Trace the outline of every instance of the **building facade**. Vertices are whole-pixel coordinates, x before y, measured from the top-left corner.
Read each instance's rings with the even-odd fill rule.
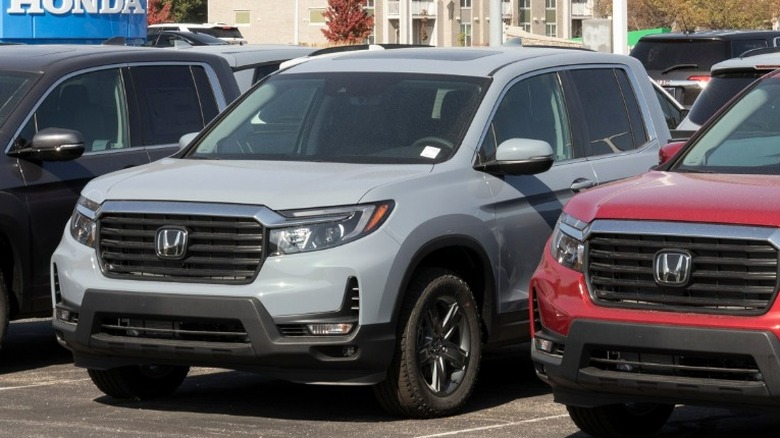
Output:
[[[397,43],[426,44],[438,46],[483,46],[489,44],[491,0],[368,0],[367,8],[375,17],[374,31],[367,43]],[[314,46],[325,46],[329,44],[321,32],[326,23],[323,14],[328,4],[327,0],[213,0],[208,3],[208,21],[237,25],[250,43],[300,44]],[[501,0],[501,15],[504,25],[519,26],[524,30],[535,34],[561,38],[581,37],[583,20],[592,18],[592,0]]]

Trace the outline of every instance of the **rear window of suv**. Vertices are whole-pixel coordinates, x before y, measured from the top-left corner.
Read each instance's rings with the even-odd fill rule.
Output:
[[[695,65],[697,70],[709,70],[714,64],[730,57],[727,42],[720,40],[690,40],[678,41],[670,40],[668,41],[640,41],[631,52],[631,56],[640,60],[647,70],[664,70],[682,65]]]
[[[751,70],[742,72],[732,72],[714,75],[708,83],[707,87],[699,96],[692,107],[688,116],[689,120],[699,125],[703,125],[713,114],[725,105],[728,101],[754,81],[764,75],[766,71]]]

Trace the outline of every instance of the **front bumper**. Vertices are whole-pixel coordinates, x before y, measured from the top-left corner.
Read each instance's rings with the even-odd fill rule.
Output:
[[[538,338],[552,340],[557,347],[553,353],[543,352],[533,343],[532,356],[538,376],[552,386],[555,400],[563,404],[589,407],[608,404],[646,402],[674,404],[694,404],[729,406],[780,407],[780,343],[772,332],[681,327],[586,320],[575,320],[568,337],[550,336],[543,331],[537,333]]]
[[[87,289],[80,307],[63,301],[57,304],[53,325],[59,342],[72,351],[76,366],[95,369],[106,369],[129,365],[163,364],[218,367],[259,372],[268,376],[297,382],[316,383],[373,384],[383,380],[394,351],[395,334],[391,323],[357,326],[349,335],[337,336],[283,335],[279,326],[291,326],[292,318],[286,318],[283,325],[273,319],[257,299],[159,294],[143,294]],[[333,321],[332,314],[306,316],[300,320],[306,322]],[[62,310],[67,310],[71,321],[64,320]],[[147,327],[143,331],[126,327]]]

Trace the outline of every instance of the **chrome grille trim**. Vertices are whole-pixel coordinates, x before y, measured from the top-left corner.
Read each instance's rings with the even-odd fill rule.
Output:
[[[778,288],[778,230],[773,228],[664,222],[614,221],[594,221],[586,233],[586,248],[585,271],[592,300],[598,305],[618,307],[720,314],[753,315],[766,312],[775,300]],[[663,249],[690,251],[693,256],[692,280],[684,287],[662,287],[656,283],[653,274],[653,259],[656,252]]]
[[[153,202],[112,201],[104,203],[99,212],[97,248],[101,268],[108,277],[164,281],[184,281],[229,284],[245,284],[251,282],[258,273],[264,258],[264,223],[280,223],[284,218],[265,207],[224,204],[206,204],[175,202]],[[189,232],[188,254],[181,260],[163,259],[157,256],[155,249],[155,233],[162,226],[182,227]]]

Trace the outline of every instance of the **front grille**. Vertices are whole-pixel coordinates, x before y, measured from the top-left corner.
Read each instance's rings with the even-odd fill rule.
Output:
[[[590,236],[586,245],[586,271],[592,297],[597,304],[622,307],[724,314],[758,314],[766,311],[773,302],[778,286],[778,250],[765,240],[739,238],[670,236],[647,234],[630,234],[597,232]],[[691,280],[682,287],[661,286],[655,281],[653,266],[655,254],[662,249],[684,250],[692,255]]]
[[[237,344],[246,344],[250,342],[248,335],[240,321],[225,319],[189,319],[185,318],[167,319],[153,319],[137,316],[119,316],[101,318],[100,332],[109,336],[128,337],[146,339],[156,339],[209,342]]]
[[[263,226],[252,217],[224,217],[209,215],[126,213],[108,212],[100,216],[98,228],[98,251],[102,269],[109,276],[125,278],[159,280],[194,281],[233,284],[249,283],[258,271],[263,259]],[[174,226],[187,230],[189,241],[184,258],[174,260],[158,257],[155,245],[156,231],[164,226]]]
[[[709,355],[691,352],[662,352],[633,350],[619,350],[595,348],[589,351],[590,358],[587,366],[610,372],[650,376],[678,377],[683,378],[743,382],[756,382],[764,379],[754,359],[747,355],[727,354]]]

